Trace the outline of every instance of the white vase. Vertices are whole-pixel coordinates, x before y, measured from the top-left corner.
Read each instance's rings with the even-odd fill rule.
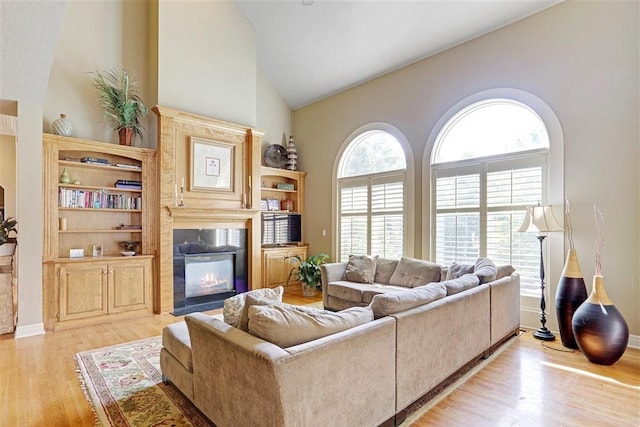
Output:
[[[290,170],[295,171],[297,168],[297,149],[296,149],[294,141],[293,136],[290,136],[287,148],[287,169]]]
[[[60,117],[52,122],[51,127],[52,133],[62,136],[66,136],[68,137],[72,135],[72,129],[71,122],[66,118],[66,114],[60,114]]]

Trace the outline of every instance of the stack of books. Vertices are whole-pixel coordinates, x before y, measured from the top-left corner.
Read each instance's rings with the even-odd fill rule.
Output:
[[[114,186],[117,188],[126,189],[141,190],[142,188],[142,181],[132,180],[119,179],[115,182]]]

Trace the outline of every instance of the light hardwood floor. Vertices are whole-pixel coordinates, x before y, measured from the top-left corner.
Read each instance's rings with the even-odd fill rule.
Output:
[[[578,352],[566,352],[559,342],[543,343],[534,339],[527,332],[516,339],[489,364],[413,424],[417,427],[430,426],[634,426],[640,425],[640,350],[629,349],[615,365],[607,367],[591,364]],[[181,320],[168,313],[134,320],[113,321],[95,327],[74,329],[14,340],[12,334],[0,335],[0,426],[93,426],[94,417],[81,389],[75,368],[74,354],[81,351],[159,335],[165,325]],[[285,292],[285,301],[295,304],[307,304],[322,299],[319,295],[315,297],[303,297],[297,289]]]

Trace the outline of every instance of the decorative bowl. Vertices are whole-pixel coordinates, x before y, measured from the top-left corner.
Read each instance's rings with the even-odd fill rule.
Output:
[[[123,251],[130,252],[134,252],[135,254],[136,247],[141,243],[138,241],[127,240],[125,241],[119,241],[118,244]]]
[[[123,256],[133,256],[135,255],[135,251],[122,251],[119,253]]]

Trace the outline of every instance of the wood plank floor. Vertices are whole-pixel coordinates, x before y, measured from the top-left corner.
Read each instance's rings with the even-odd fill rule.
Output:
[[[542,343],[532,338],[530,333],[524,333],[486,367],[416,421],[412,426],[592,426],[638,426],[640,422],[640,350],[629,349],[615,365],[607,367],[591,364],[578,352],[568,353],[558,342]],[[73,357],[77,352],[158,335],[164,326],[182,320],[168,313],[134,320],[114,321],[90,328],[78,328],[15,340],[12,334],[0,335],[0,426],[93,426],[93,414],[80,386]],[[295,304],[307,304],[320,300],[322,296],[305,297],[296,289],[285,292],[285,301]]]

